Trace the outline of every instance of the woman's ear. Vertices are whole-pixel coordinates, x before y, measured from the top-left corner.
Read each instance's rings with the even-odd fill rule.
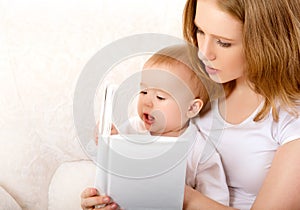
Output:
[[[188,118],[192,118],[196,116],[201,110],[203,106],[203,101],[200,99],[196,99],[192,100],[190,104],[187,112],[187,116]]]

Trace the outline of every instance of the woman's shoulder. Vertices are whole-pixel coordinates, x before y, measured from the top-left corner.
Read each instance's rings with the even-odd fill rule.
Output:
[[[277,121],[274,120],[272,116],[272,108],[269,112],[263,119],[258,121],[254,121],[253,114],[252,118],[240,124],[227,124],[219,117],[217,108],[214,102],[212,105],[212,109],[204,115],[199,117],[194,118],[192,121],[203,134],[209,135],[209,134],[221,131],[230,133],[234,136],[242,134],[246,131],[251,135],[251,133],[261,133],[259,134],[266,137],[266,138],[274,140],[277,144],[281,145],[296,139],[300,138],[300,106],[298,106],[294,109],[287,109],[279,105],[277,107],[278,115],[279,117]],[[296,110],[299,112],[292,112],[292,110]]]
[[[293,140],[300,138],[300,106],[295,107],[295,109],[289,109],[282,107],[278,106],[277,108],[278,112],[278,121],[272,121],[272,126],[274,135],[278,140],[279,144],[284,144]],[[270,114],[270,116],[272,111],[271,109]]]

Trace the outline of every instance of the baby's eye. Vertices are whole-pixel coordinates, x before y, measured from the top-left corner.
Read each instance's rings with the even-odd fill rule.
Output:
[[[165,100],[165,97],[159,96],[158,94],[157,99],[161,100]]]
[[[147,93],[147,91],[143,90],[139,92],[141,93],[140,94],[146,95]]]

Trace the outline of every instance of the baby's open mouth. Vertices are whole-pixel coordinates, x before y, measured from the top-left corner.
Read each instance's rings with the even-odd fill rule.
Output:
[[[151,115],[146,113],[144,113],[144,120],[147,124],[151,124],[154,123],[155,118]]]

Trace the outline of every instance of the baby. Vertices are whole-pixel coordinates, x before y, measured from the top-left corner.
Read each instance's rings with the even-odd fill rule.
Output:
[[[209,101],[209,97],[206,89],[200,78],[192,69],[188,57],[188,46],[184,45],[176,45],[165,48],[152,55],[144,64],[140,86],[140,92],[138,98],[137,110],[139,117],[130,119],[131,122],[117,128],[113,127],[112,134],[119,133],[148,133],[155,136],[161,136],[186,137],[193,138],[194,144],[187,157],[186,184],[201,192],[205,195],[226,205],[229,205],[229,194],[225,176],[221,160],[219,155],[207,137],[204,137],[198,129],[189,120],[196,116]],[[208,155],[204,156],[204,148],[213,151]],[[86,196],[82,201],[95,195]]]
[[[176,137],[186,135],[194,137],[194,144],[192,149],[188,155],[187,163],[186,184],[198,190],[207,196],[224,204],[228,205],[229,199],[228,189],[222,164],[219,155],[215,150],[211,148],[215,152],[209,157],[204,158],[202,152],[205,148],[213,147],[207,138],[202,135],[190,121],[193,117],[197,116],[209,101],[209,97],[206,88],[199,77],[193,70],[189,61],[188,54],[188,46],[184,45],[175,45],[161,50],[156,53],[147,60],[143,68],[137,108],[139,119],[131,120],[131,128],[120,128],[119,132],[130,133],[148,131],[151,135],[166,136],[172,136]],[[133,131],[129,131],[134,127]]]

